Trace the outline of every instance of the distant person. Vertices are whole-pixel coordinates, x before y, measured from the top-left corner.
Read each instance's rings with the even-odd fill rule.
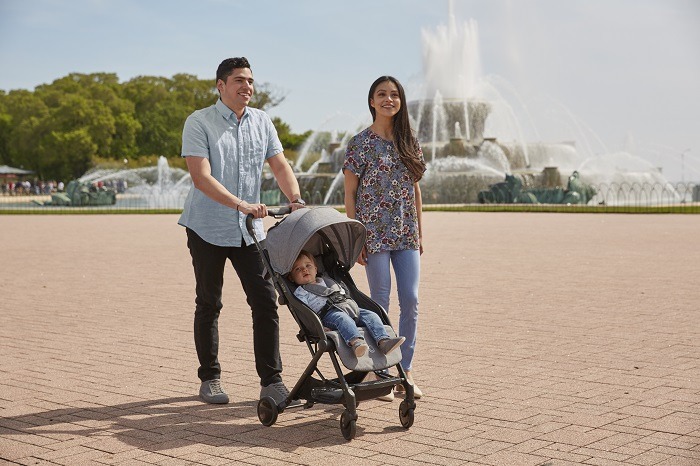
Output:
[[[347,146],[343,170],[345,178],[345,206],[348,217],[359,220],[367,229],[367,240],[357,263],[365,266],[371,297],[388,312],[391,288],[391,265],[395,273],[400,313],[398,331],[407,340],[402,346],[402,366],[406,372],[408,381],[413,384],[415,397],[420,398],[423,394],[413,380],[413,359],[417,339],[418,315],[418,293],[420,274],[420,256],[423,251],[421,214],[422,202],[419,182],[426,168],[421,148],[410,126],[404,89],[395,77],[383,76],[374,81],[369,90],[368,103],[373,123],[350,140]],[[393,393],[382,399],[392,399]],[[396,386],[397,391],[403,390],[403,386]]]
[[[317,276],[317,267],[313,255],[306,251],[301,251],[287,277],[298,286],[294,291],[294,295],[316,312],[324,326],[332,330],[337,330],[341,337],[353,350],[357,357],[363,356],[368,349],[368,345],[358,330],[358,325],[367,328],[369,333],[376,342],[379,349],[385,355],[395,350],[405,341],[404,337],[391,338],[388,334],[380,318],[375,312],[361,308],[346,294],[346,290],[339,284],[327,276]]]
[[[270,279],[266,278],[259,252],[245,226],[246,215],[253,214],[257,238],[262,241],[265,236],[261,219],[267,215],[267,206],[259,202],[264,161],[268,163],[281,190],[291,202],[292,210],[304,205],[296,178],[283,153],[283,149],[272,121],[265,112],[248,106],[254,91],[253,75],[248,59],[241,57],[223,60],[217,69],[216,84],[220,97],[214,105],[194,112],[185,121],[182,138],[182,149],[193,184],[187,197],[179,223],[185,227],[196,280],[196,291],[194,323],[194,338],[199,361],[200,397],[207,403],[228,403],[229,398],[221,384],[221,368],[218,358],[219,343],[218,320],[223,305],[221,300],[225,265],[230,260],[240,280],[252,313],[254,350],[256,369],[261,381],[261,397],[271,396],[279,405],[289,394],[281,378],[282,364],[279,352],[279,326],[275,289]]]

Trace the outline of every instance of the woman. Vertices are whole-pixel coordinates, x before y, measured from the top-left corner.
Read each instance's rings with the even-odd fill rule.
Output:
[[[373,120],[372,125],[353,137],[348,144],[343,168],[345,179],[345,204],[347,215],[362,222],[367,227],[367,241],[357,262],[365,266],[372,299],[389,311],[392,265],[396,278],[400,312],[399,319],[399,334],[407,339],[402,346],[402,365],[414,389],[415,397],[420,398],[423,394],[413,380],[412,364],[416,342],[418,311],[418,292],[420,269],[420,256],[423,252],[421,216],[422,203],[419,182],[425,170],[425,163],[420,146],[410,127],[403,86],[392,76],[382,76],[373,83],[369,90],[368,103]],[[392,393],[385,399],[394,399]]]

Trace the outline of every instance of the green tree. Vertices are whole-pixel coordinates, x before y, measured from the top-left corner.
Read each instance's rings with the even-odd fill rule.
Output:
[[[193,111],[213,104],[219,96],[213,79],[202,80],[193,75],[181,73],[169,78],[150,76],[139,76],[121,84],[114,73],[73,73],[36,87],[35,91],[17,90],[7,93],[0,91],[0,162],[33,170],[43,179],[65,179],[82,175],[96,161],[120,160],[124,158],[145,160],[154,155],[177,157],[181,149],[181,134],[184,121]],[[281,91],[267,83],[257,84],[251,106],[268,111],[286,98]],[[277,117],[274,121],[285,148],[291,151],[299,146],[311,133],[293,134],[287,124]]]
[[[218,93],[213,80],[202,80],[193,75],[187,74],[175,74],[171,81],[171,89],[176,100],[192,109],[192,111],[209,106],[215,103],[218,98]]]
[[[112,139],[116,131],[115,118],[103,102],[98,100],[89,100],[84,96],[76,94],[67,94],[58,99],[57,106],[51,109],[50,114],[51,121],[50,128],[57,131],[68,133],[82,128],[96,146],[98,154],[108,157],[112,154]]]
[[[12,130],[12,118],[7,108],[7,95],[4,91],[0,90],[0,164],[10,164],[10,156],[9,149],[10,151],[9,140]]]
[[[277,106],[285,100],[286,94],[279,88],[268,83],[262,83],[260,84],[255,84],[253,95],[249,103],[251,107],[266,111]]]
[[[79,128],[63,132],[53,130],[47,137],[47,145],[52,149],[42,154],[42,167],[38,167],[36,172],[42,175],[47,173],[49,178],[68,180],[80,177],[91,167],[91,161],[97,154],[97,146],[86,128]]]
[[[137,140],[137,135],[142,131],[142,124],[136,119],[135,115],[127,113],[120,113],[115,116],[115,133],[112,142],[112,154],[114,159],[119,159],[127,157],[133,157],[139,155]]]
[[[124,94],[135,106],[135,115],[142,129],[136,137],[139,155],[160,155],[171,156],[179,155],[181,144],[181,133],[186,117],[200,105],[206,106],[215,101],[212,93],[207,91],[211,86],[207,87],[189,75],[178,75],[172,80],[161,77],[143,76],[137,77],[124,84]]]
[[[312,133],[312,130],[301,134],[295,134],[291,132],[290,126],[278,117],[273,117],[272,121],[277,131],[278,135],[283,147],[286,149],[298,150],[305,141]]]
[[[11,165],[28,169],[34,170],[41,153],[40,147],[42,138],[48,133],[47,123],[49,119],[49,110],[42,100],[28,90],[12,90],[3,99],[5,109],[3,119],[10,128],[3,131],[6,139],[7,152],[5,156],[6,162]]]
[[[136,153],[136,135],[139,130],[139,125],[134,116],[134,104],[121,96],[121,88],[115,73],[100,73],[86,74],[72,73],[49,84],[38,86],[35,92],[54,113],[53,118],[59,131],[68,132],[83,127],[96,145],[98,152],[101,156],[119,159]]]
[[[12,129],[12,120],[11,116],[0,109],[0,163],[6,165],[11,164],[9,140]]]

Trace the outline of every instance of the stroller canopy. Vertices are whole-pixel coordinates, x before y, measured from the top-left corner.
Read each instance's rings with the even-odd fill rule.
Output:
[[[276,273],[287,274],[303,248],[316,256],[323,252],[323,244],[327,242],[336,253],[340,263],[349,269],[353,266],[360,254],[365,243],[366,230],[363,224],[356,220],[347,217],[331,207],[301,208],[293,212],[268,231],[265,247],[269,254],[271,266]]]

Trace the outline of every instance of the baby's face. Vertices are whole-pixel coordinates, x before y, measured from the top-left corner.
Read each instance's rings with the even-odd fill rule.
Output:
[[[291,272],[292,281],[298,285],[310,284],[315,282],[317,272],[317,268],[314,262],[309,258],[302,254],[293,264]]]

